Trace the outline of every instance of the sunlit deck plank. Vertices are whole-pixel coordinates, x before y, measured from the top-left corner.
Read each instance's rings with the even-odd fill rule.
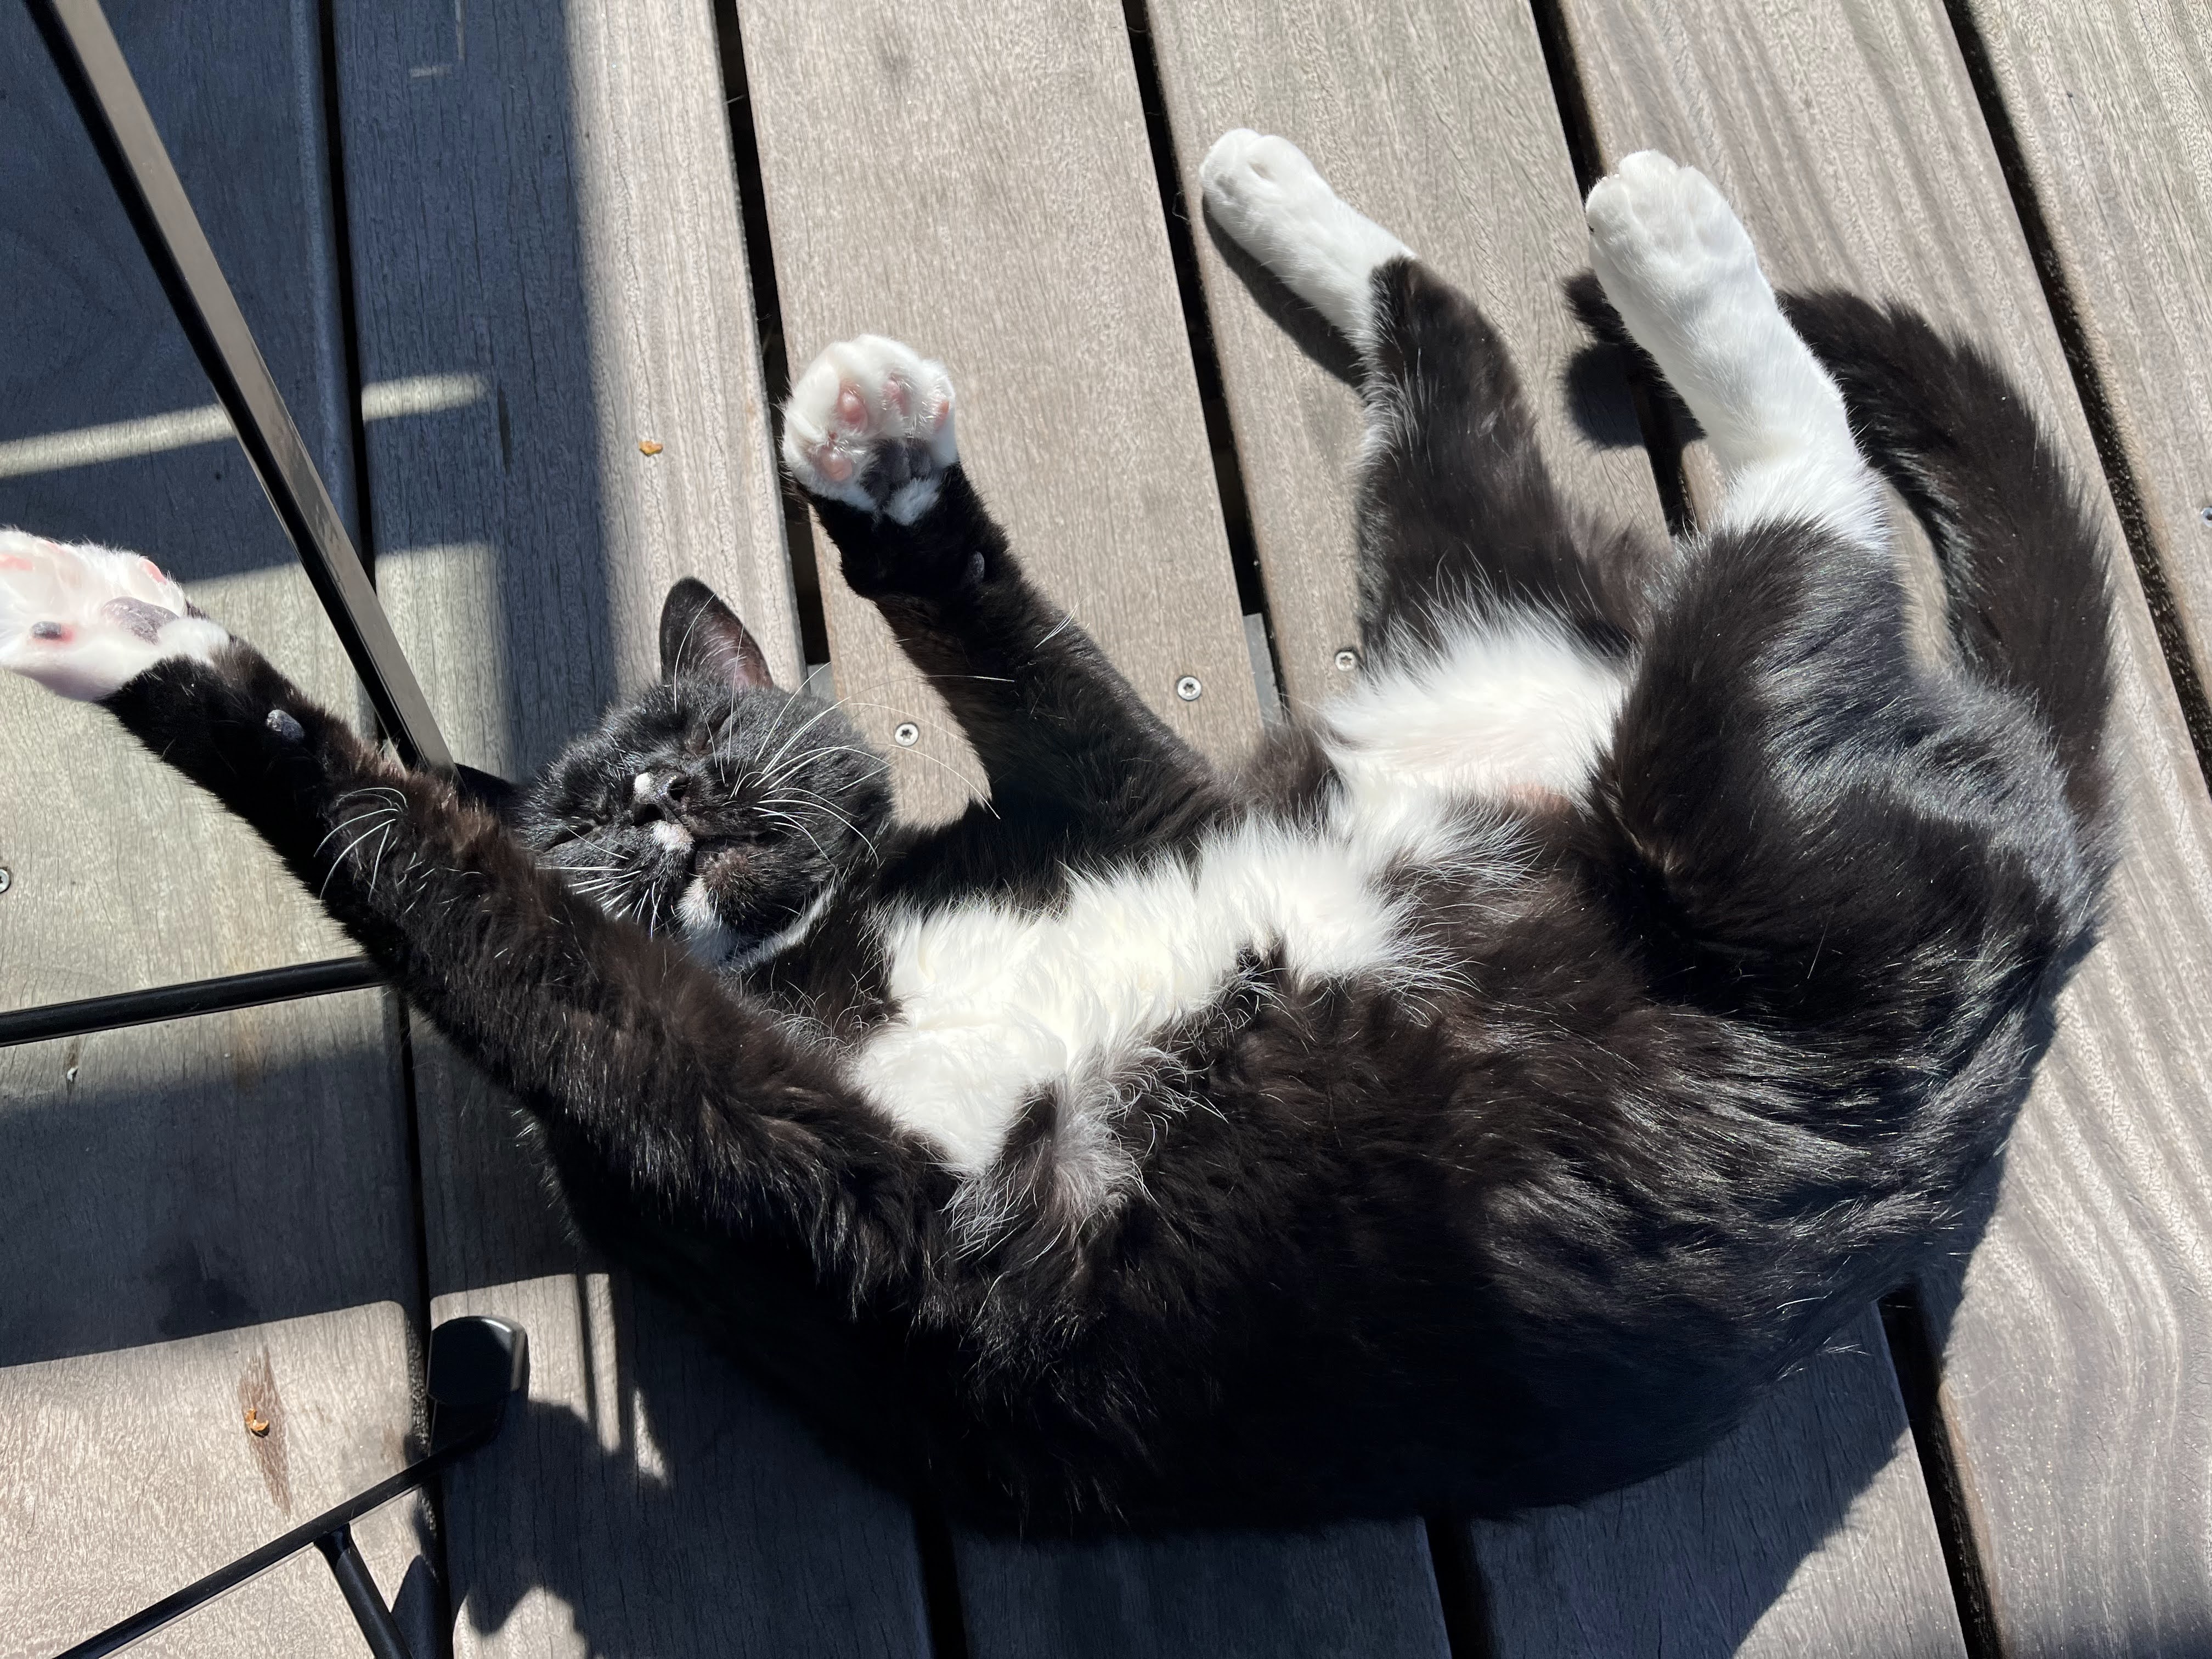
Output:
[[[673,578],[702,576],[740,610],[787,679],[801,666],[714,26],[706,0],[647,5],[596,0],[555,10],[514,0],[440,12],[340,8],[337,46],[365,380],[473,374],[490,395],[426,420],[370,423],[369,473],[381,580],[398,631],[460,759],[520,776],[657,670],[657,612]],[[430,1284],[435,1313],[499,1312],[530,1329],[533,1399],[495,1447],[447,1480],[444,1518],[462,1655],[918,1653],[924,1626],[913,1526],[905,1507],[830,1460],[674,1309],[570,1244],[503,1101],[418,1022],[413,1045]]]

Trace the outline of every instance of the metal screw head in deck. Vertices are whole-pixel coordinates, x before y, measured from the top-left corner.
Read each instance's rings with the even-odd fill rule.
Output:
[[[1175,689],[1177,697],[1187,702],[1196,701],[1202,694],[1202,684],[1197,677],[1185,674],[1176,681]]]
[[[1338,650],[1334,654],[1334,665],[1338,672],[1346,673],[1353,672],[1358,665],[1358,655],[1355,650],[1348,647]]]
[[[916,723],[904,720],[896,726],[892,734],[894,742],[901,747],[912,747],[918,742],[919,728]]]
[[[5,866],[0,866],[0,894],[3,894],[9,890],[12,884],[12,877],[10,872]]]

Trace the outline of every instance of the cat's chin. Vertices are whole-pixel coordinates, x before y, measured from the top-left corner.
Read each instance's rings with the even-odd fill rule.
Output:
[[[725,972],[744,972],[783,953],[804,941],[836,899],[839,884],[833,882],[819,889],[800,908],[771,919],[749,918],[743,923],[730,921],[718,908],[703,872],[691,880],[676,907],[682,936],[690,953],[707,965]]]
[[[682,938],[689,952],[704,965],[717,969],[739,969],[757,959],[769,935],[732,926],[718,911],[703,878],[695,876],[685,888],[676,908]]]

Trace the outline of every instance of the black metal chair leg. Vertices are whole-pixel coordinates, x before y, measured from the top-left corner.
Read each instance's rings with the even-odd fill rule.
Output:
[[[316,1540],[375,1659],[413,1659],[391,1612],[352,1539],[349,1525],[343,1525]]]

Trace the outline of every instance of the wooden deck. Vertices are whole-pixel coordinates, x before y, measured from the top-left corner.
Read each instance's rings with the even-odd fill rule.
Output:
[[[1657,524],[1662,498],[1617,364],[1580,350],[1556,291],[1582,258],[1579,185],[1620,154],[1655,144],[1711,172],[1745,215],[1777,278],[1906,297],[1990,344],[2028,387],[2092,486],[2118,559],[2127,843],[2106,940],[2074,987],[1972,1260],[1936,1263],[1699,1463],[1585,1509],[1505,1526],[1362,1525],[1316,1534],[1030,1547],[951,1532],[843,1470],[653,1295],[568,1244],[492,1091],[379,991],[0,1049],[0,1656],[47,1654],[400,1465],[418,1422],[423,1333],[453,1312],[499,1311],[529,1327],[536,1365],[529,1411],[422,1510],[396,1506],[359,1530],[422,1655],[1321,1656],[2143,1656],[2212,1653],[2212,808],[2204,781],[2212,611],[2212,20],[2191,0],[655,0],[397,8],[264,0],[188,8],[116,2],[111,15],[185,183],[458,754],[518,773],[649,670],[658,598],[675,574],[698,573],[737,602],[785,674],[824,662],[922,814],[945,811],[975,771],[945,718],[778,494],[769,416],[788,362],[861,328],[900,334],[953,365],[969,464],[1036,568],[1179,732],[1226,758],[1276,707],[1329,696],[1352,627],[1348,480],[1358,419],[1337,347],[1192,215],[1198,157],[1231,125],[1293,136],[1346,195],[1483,299],[1539,386],[1553,459],[1583,498]],[[213,610],[342,706],[349,671],[202,380],[21,10],[0,5],[0,520],[156,552]],[[258,848],[89,711],[0,684],[0,1008],[25,1006],[341,954],[344,944]],[[359,1642],[321,1563],[301,1559],[148,1644],[176,1654],[349,1653]],[[1710,483],[1694,449],[1682,468],[1693,510]]]

